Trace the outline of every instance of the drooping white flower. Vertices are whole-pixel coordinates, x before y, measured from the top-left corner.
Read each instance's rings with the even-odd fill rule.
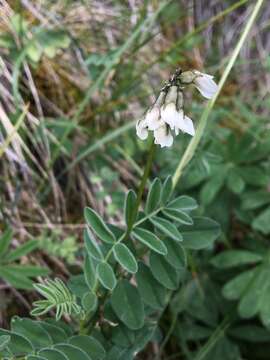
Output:
[[[188,116],[184,115],[184,117],[183,121],[185,125],[185,130],[184,132],[189,134],[189,135],[193,136],[195,135],[195,131],[194,127],[193,122]]]
[[[172,146],[173,142],[173,137],[170,130],[169,126],[168,126],[165,124],[162,125],[162,126],[155,130],[154,131],[155,144],[159,144],[162,147],[168,147]]]
[[[156,129],[162,125],[160,117],[160,108],[162,105],[163,104],[166,93],[163,91],[161,91],[156,101],[152,107],[147,112],[145,118],[145,122],[149,130],[153,130],[152,131]]]
[[[178,112],[179,116],[176,122],[175,123],[175,134],[178,135],[180,131],[187,133],[192,136],[194,136],[195,132],[193,122],[189,117],[185,115],[182,109]]]
[[[181,120],[181,116],[180,116],[177,108],[178,96],[178,90],[176,86],[171,86],[165,99],[165,103],[164,104],[161,108],[161,120],[169,125],[171,129],[175,129],[175,124],[180,122]]]
[[[145,121],[150,131],[151,129],[152,131],[156,129],[160,126],[160,109],[156,106],[155,106],[147,112],[145,117]]]
[[[195,70],[194,73],[196,76],[194,80],[193,79],[194,84],[196,87],[205,98],[210,99],[215,95],[218,90],[218,86],[217,85],[213,79],[213,76],[203,73],[200,72]]]
[[[142,120],[138,120],[136,124],[136,133],[138,137],[142,140],[144,140],[148,137],[148,133],[147,126],[145,119],[140,119]]]

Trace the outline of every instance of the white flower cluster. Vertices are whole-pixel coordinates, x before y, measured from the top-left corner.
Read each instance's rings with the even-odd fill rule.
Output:
[[[148,136],[148,131],[153,131],[155,143],[160,145],[162,147],[170,147],[173,143],[173,131],[177,136],[180,131],[187,133],[193,137],[195,133],[193,122],[188,116],[184,114],[183,107],[183,89],[185,85],[194,84],[201,94],[208,99],[212,98],[217,91],[217,86],[213,79],[213,76],[194,70],[195,71],[178,72],[174,75],[167,85],[162,89],[155,103],[147,112],[144,118],[136,123],[136,129],[137,135],[141,140],[145,140]]]

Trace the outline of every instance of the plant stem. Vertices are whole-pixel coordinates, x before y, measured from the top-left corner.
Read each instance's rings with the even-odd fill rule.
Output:
[[[155,151],[155,147],[154,140],[152,140],[150,147],[148,156],[144,171],[139,188],[138,187],[137,198],[136,203],[133,215],[133,220],[130,227],[132,228],[133,225],[136,219],[137,215],[140,205],[142,198],[143,193],[150,173],[151,167],[153,160]]]
[[[189,162],[192,158],[198,145],[205,130],[209,116],[220,93],[233,67],[241,49],[248,35],[258,13],[260,9],[263,4],[264,0],[257,0],[249,19],[235,48],[225,69],[218,85],[218,91],[214,96],[209,102],[202,115],[197,129],[194,137],[189,144],[183,156],[180,161],[173,177],[173,187],[175,187],[180,178],[182,174],[184,169]]]

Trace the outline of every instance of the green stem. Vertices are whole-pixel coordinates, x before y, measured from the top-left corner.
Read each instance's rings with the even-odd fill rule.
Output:
[[[137,198],[136,203],[133,215],[133,220],[131,223],[130,229],[133,225],[136,219],[139,208],[142,198],[143,193],[148,179],[151,168],[151,167],[153,160],[155,151],[155,147],[154,140],[152,140],[152,142],[150,146],[149,152],[146,165],[144,171],[139,188],[138,187]]]
[[[202,115],[197,129],[194,137],[191,141],[179,163],[177,168],[173,177],[173,187],[175,187],[180,178],[182,174],[184,169],[189,162],[192,158],[196,150],[205,130],[207,123],[208,119],[216,101],[229,75],[243,45],[248,35],[258,13],[264,1],[265,0],[257,0],[252,13],[236,46],[227,65],[218,85],[218,90],[214,97],[210,100]]]

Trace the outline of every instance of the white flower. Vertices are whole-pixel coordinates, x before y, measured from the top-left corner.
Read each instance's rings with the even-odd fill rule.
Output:
[[[176,108],[176,104],[174,103],[170,103],[166,105],[164,105],[161,109],[161,120],[169,125],[171,129],[174,129],[176,123],[177,123],[180,121],[179,116],[179,114]]]
[[[195,135],[195,131],[194,127],[193,122],[189,117],[185,115],[183,120],[185,125],[185,130],[184,132],[189,134],[189,135],[193,136]]]
[[[185,133],[187,133],[192,136],[194,136],[195,132],[192,120],[187,116],[185,115],[184,114],[183,110],[181,110],[178,112],[179,116],[176,122],[175,123],[175,131],[176,135],[178,135],[180,130]]]
[[[162,147],[170,147],[173,143],[173,137],[171,133],[170,128],[165,124],[162,125],[162,126],[155,130],[154,131],[155,144],[159,144]]]
[[[160,121],[160,111],[159,107],[155,106],[153,108],[149,110],[146,114],[145,121],[150,131],[151,129],[152,131],[156,129],[161,126]]]
[[[196,76],[197,77],[193,81],[196,87],[205,98],[210,99],[213,97],[218,90],[218,86],[217,85],[213,79],[213,76],[203,73],[200,72],[195,70],[194,73]]]
[[[136,124],[136,133],[138,137],[142,140],[144,140],[148,137],[148,133],[147,126],[145,119],[141,120],[138,120]]]

